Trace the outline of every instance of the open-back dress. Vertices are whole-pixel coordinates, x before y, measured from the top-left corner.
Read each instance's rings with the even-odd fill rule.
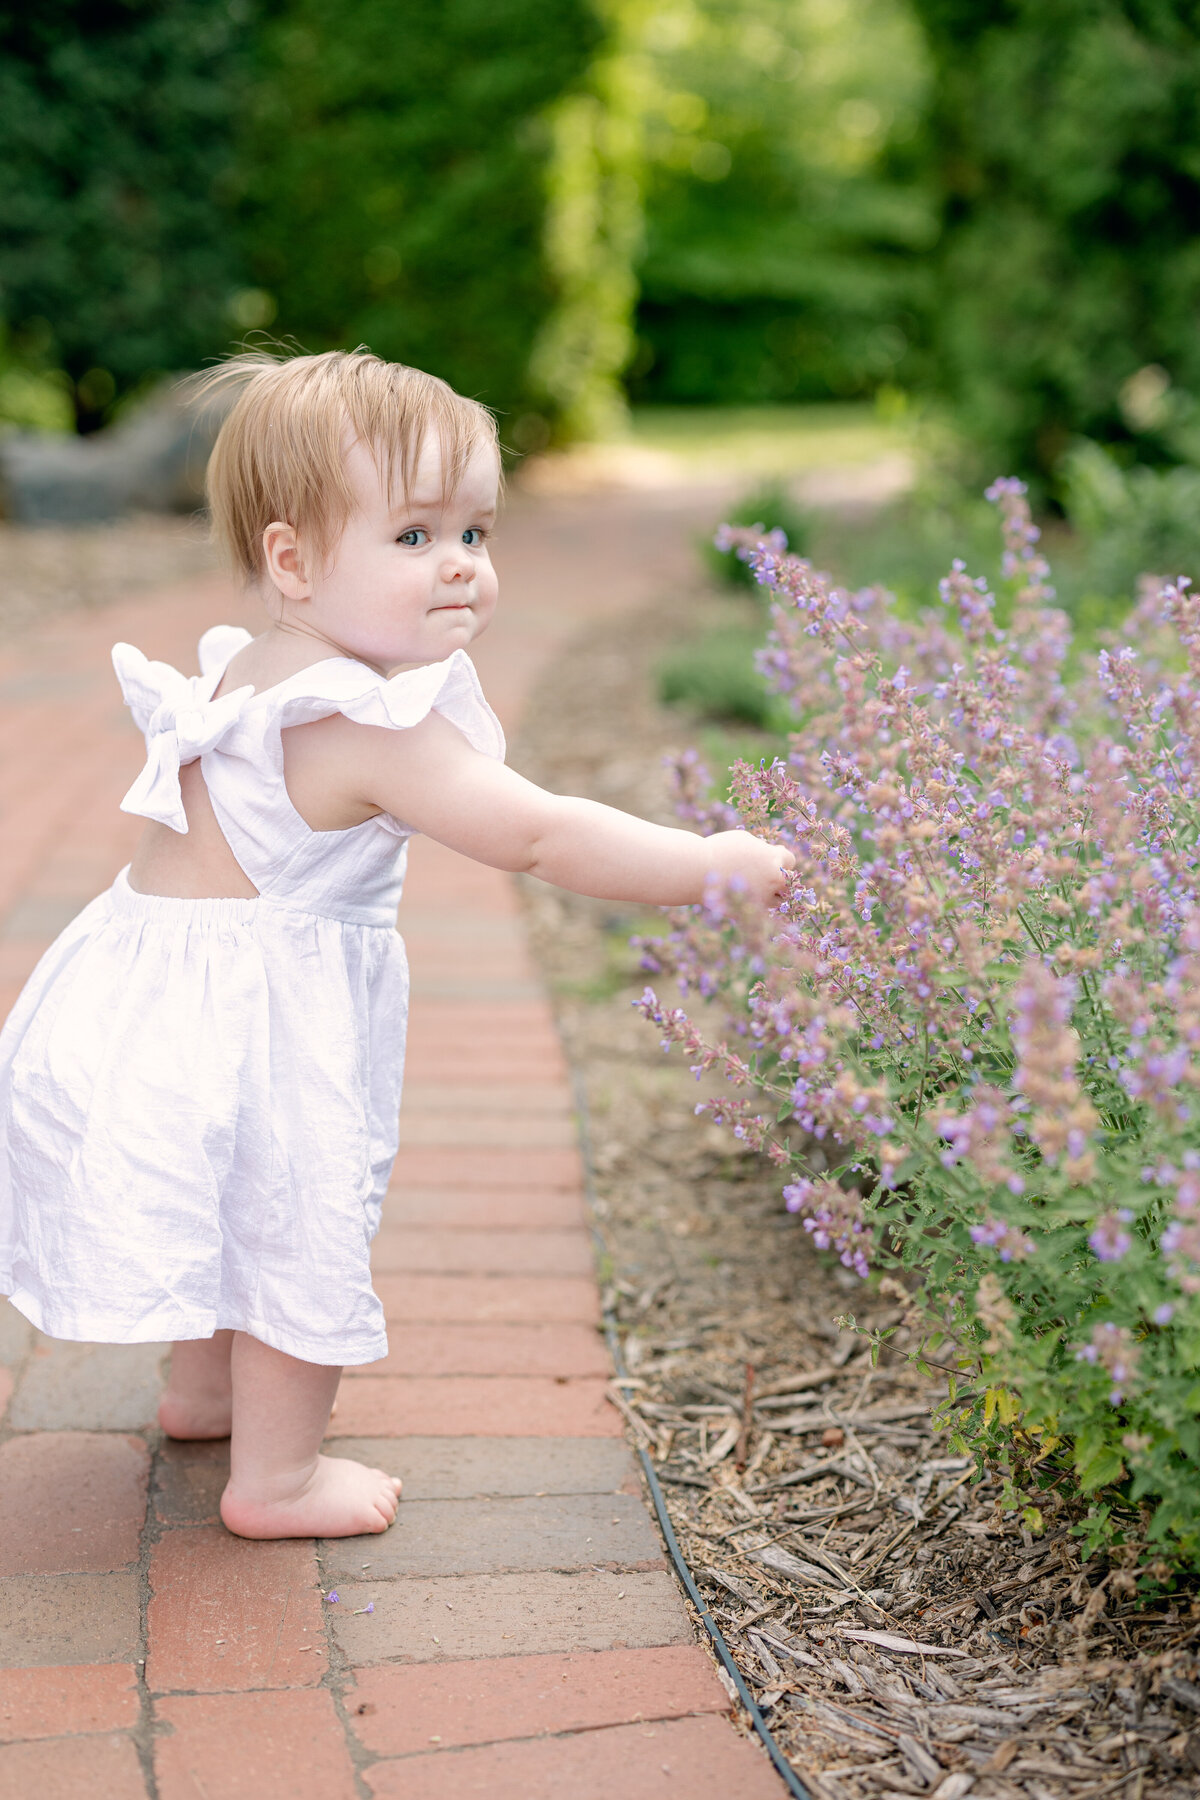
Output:
[[[348,657],[325,660],[260,693],[247,686],[212,698],[248,632],[217,626],[200,640],[200,676],[190,678],[124,644],[113,649],[117,678],[146,742],[147,761],[121,807],[186,832],[178,769],[197,758],[219,826],[258,898],[170,899],[134,891],[126,871],[75,918],[39,961],[0,1035],[0,1289],[29,1320],[54,1338],[124,1343],[201,1338],[230,1327],[314,1364],[360,1364],[387,1354],[382,1308],[370,1285],[369,1252],[395,1152],[409,992],[406,955],[395,925],[411,828],[386,814],[341,831],[312,831],[291,804],[284,780],[283,730],[336,713],[379,728],[409,729],[436,709],[482,753],[502,759],[504,738],[465,653],[387,678]]]

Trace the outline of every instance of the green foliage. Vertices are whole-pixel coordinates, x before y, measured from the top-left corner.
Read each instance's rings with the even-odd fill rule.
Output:
[[[555,297],[535,341],[529,365],[530,386],[561,439],[601,439],[618,434],[628,423],[622,378],[634,348],[633,322],[638,292],[634,263],[641,239],[642,116],[644,101],[637,63],[630,52],[638,27],[641,0],[594,0],[609,26],[607,38],[593,59],[580,88],[555,103],[547,114],[552,143],[547,170],[543,247]],[[538,449],[538,415],[517,422],[518,448]]]
[[[939,194],[943,230],[937,255],[929,376],[952,400],[962,427],[986,449],[988,465],[1016,467],[1052,480],[1057,461],[1075,435],[1135,446],[1142,461],[1173,455],[1154,410],[1141,405],[1147,371],[1200,395],[1200,10],[1188,0],[913,0],[927,33],[934,69],[933,100],[926,128],[927,159]]]
[[[781,708],[769,693],[753,659],[761,643],[761,627],[727,627],[707,633],[694,644],[679,649],[661,663],[658,672],[659,695],[665,703],[686,705],[708,721],[749,725],[765,730],[779,722]]]
[[[814,0],[679,0],[649,8],[643,40],[656,91],[648,97],[646,247],[640,266],[639,349],[630,391],[637,400],[739,404],[868,392],[895,374],[918,327],[922,276],[913,255],[929,243],[934,219],[920,183],[889,163],[890,147],[912,139],[917,127],[926,76],[920,37],[902,0],[850,0],[836,7]]]
[[[43,423],[49,395],[37,372],[41,365],[62,367],[73,381],[77,423],[86,430],[102,421],[115,397],[153,374],[194,365],[226,343],[230,334],[229,298],[238,285],[238,256],[229,236],[227,203],[232,175],[231,126],[240,102],[248,10],[239,0],[38,0],[38,5],[0,8],[0,310],[10,326],[14,382],[25,396],[8,404],[29,423]]]
[[[489,0],[420,0],[398,12],[390,0],[350,0],[333,11],[320,0],[282,0],[262,33],[254,105],[245,148],[247,244],[256,280],[275,308],[274,328],[297,336],[310,350],[364,341],[381,355],[425,367],[506,414],[501,428],[545,405],[527,375],[531,348],[558,296],[544,242],[545,187],[557,130],[560,156],[572,123],[546,119],[546,110],[583,77],[602,33],[588,0],[524,0],[520,6],[498,7]]]
[[[748,618],[744,623],[728,622],[673,651],[658,667],[658,695],[665,704],[681,705],[706,725],[749,726],[778,740],[788,725],[787,709],[770,692],[755,663],[762,636],[761,623]],[[786,535],[788,547],[796,554],[806,555],[812,521],[780,481],[770,481],[750,492],[728,515],[730,522],[763,530],[768,519]],[[717,582],[741,596],[759,599],[763,593],[747,565],[731,550],[720,550],[710,533],[696,544],[708,572]]]
[[[158,373],[198,365],[263,326],[314,349],[365,341],[382,354],[428,367],[499,408],[518,448],[538,448],[556,424],[571,433],[607,429],[621,415],[620,373],[629,357],[635,288],[631,265],[640,223],[638,93],[622,44],[624,0],[526,0],[502,10],[471,0],[396,8],[380,0],[352,0],[334,12],[312,0],[50,0],[34,9],[5,8],[0,67],[0,312],[10,328],[0,411],[21,423],[48,423],[55,414],[54,369],[69,372],[80,428],[101,424],[126,392]]]
[[[1187,575],[1200,580],[1200,468],[1188,464],[1162,470],[1140,465],[1125,470],[1102,446],[1084,439],[1069,452],[1061,467],[1068,517],[1087,541],[1086,580],[1091,592],[1107,597],[1130,592],[1147,571],[1164,579]]]
[[[0,324],[0,423],[42,431],[67,431],[73,429],[75,421],[74,386],[64,371],[46,367],[40,359],[14,351]]]

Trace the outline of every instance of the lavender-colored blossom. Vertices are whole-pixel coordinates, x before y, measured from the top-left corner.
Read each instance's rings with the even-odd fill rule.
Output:
[[[1129,1329],[1111,1321],[1106,1321],[1093,1327],[1089,1340],[1075,1352],[1077,1360],[1103,1368],[1111,1380],[1110,1403],[1116,1406],[1123,1401],[1127,1390],[1137,1376],[1141,1352]]]
[[[1088,1239],[1089,1246],[1099,1261],[1106,1262],[1118,1262],[1126,1255],[1132,1245],[1132,1236],[1124,1226],[1133,1216],[1126,1208],[1117,1213],[1108,1213],[1099,1220]]]
[[[1022,1261],[1034,1254],[1036,1247],[1028,1235],[1001,1220],[993,1218],[969,1227],[969,1234],[975,1245],[997,1249],[1002,1262]]]

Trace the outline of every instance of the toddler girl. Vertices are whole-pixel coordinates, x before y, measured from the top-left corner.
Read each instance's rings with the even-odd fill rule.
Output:
[[[209,490],[214,529],[270,614],[261,635],[218,626],[202,637],[195,678],[117,644],[115,672],[146,742],[146,764],[121,805],[148,821],[132,862],[44,954],[0,1036],[0,1288],[39,1329],[58,1338],[126,1343],[175,1339],[159,1423],[174,1438],[231,1437],[231,1465],[220,1513],[229,1530],[248,1537],[335,1536],[384,1531],[396,1515],[400,1481],[378,1469],[319,1455],[341,1369],[386,1355],[383,1312],[370,1284],[369,1251],[395,1151],[409,977],[395,922],[409,837],[418,831],[500,870],[523,870],[577,892],[667,906],[699,901],[708,875],[738,876],[765,906],[781,891],[789,854],[744,832],[703,838],[540,790],[505,767],[503,738],[465,649],[491,620],[498,590],[489,550],[501,473],[492,416],[433,377],[359,351],[293,358],[239,357],[216,374],[241,387],[210,459]]]

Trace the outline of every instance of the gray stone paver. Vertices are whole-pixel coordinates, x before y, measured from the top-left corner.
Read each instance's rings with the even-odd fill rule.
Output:
[[[513,1573],[370,1582],[370,1570],[357,1583],[338,1583],[339,1603],[328,1610],[338,1644],[351,1663],[358,1665],[394,1660],[413,1662],[551,1652],[603,1651],[615,1646],[638,1647],[693,1641],[694,1635],[672,1574],[665,1572]],[[374,1613],[354,1615],[373,1602]]]
[[[132,1569],[100,1574],[23,1575],[0,1580],[0,1667],[38,1667],[132,1661],[140,1654],[141,1600],[138,1573]]]
[[[377,1465],[386,1457],[398,1457],[404,1473],[405,1501],[527,1495],[614,1494],[636,1491],[634,1465],[627,1445],[622,1439],[401,1437],[397,1438],[342,1438],[332,1435],[329,1450]]]
[[[494,1572],[662,1564],[662,1544],[639,1498],[632,1496],[575,1495],[474,1500],[407,1500],[395,1527],[378,1541],[365,1538],[331,1541],[325,1546],[324,1567],[330,1579],[358,1578],[365,1558],[370,1560],[372,1579]]]
[[[159,1524],[170,1527],[218,1523],[219,1501],[229,1474],[229,1441],[173,1443],[168,1440],[162,1444],[155,1463],[152,1503],[153,1516]]]
[[[164,1344],[128,1345],[97,1345],[49,1339],[38,1334],[11,1404],[9,1421],[16,1430],[143,1430],[153,1422],[162,1387],[164,1361],[170,1348]]]
[[[0,1300],[0,1365],[11,1365],[19,1362],[32,1345],[34,1338],[34,1329],[24,1317],[6,1300]]]

